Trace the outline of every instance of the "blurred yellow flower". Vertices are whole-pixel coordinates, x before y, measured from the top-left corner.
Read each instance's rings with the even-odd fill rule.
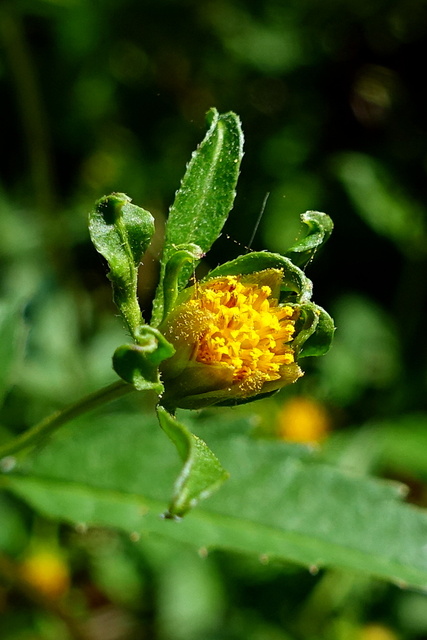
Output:
[[[285,440],[302,443],[318,443],[326,437],[330,429],[330,419],[328,414],[324,407],[318,402],[311,398],[299,396],[289,399],[283,406],[280,411],[278,417],[278,433],[279,437]]]
[[[21,576],[30,586],[51,598],[57,598],[64,594],[69,588],[70,579],[68,566],[63,557],[57,552],[46,549],[40,549],[33,552],[22,561],[20,569]]]
[[[368,624],[363,627],[360,631],[360,635],[358,640],[399,640],[399,638],[390,628],[380,624]]]

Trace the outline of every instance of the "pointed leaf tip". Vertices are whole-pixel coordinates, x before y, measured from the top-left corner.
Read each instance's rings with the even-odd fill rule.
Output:
[[[192,508],[201,500],[208,497],[219,488],[229,475],[224,469],[217,458],[204,441],[193,434],[163,407],[159,406],[157,410],[160,424],[162,428],[174,444],[184,464],[180,474],[176,480],[172,500],[166,517],[181,517]]]

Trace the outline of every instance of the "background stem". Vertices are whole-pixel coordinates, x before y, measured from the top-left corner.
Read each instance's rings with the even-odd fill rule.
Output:
[[[0,447],[0,459],[6,456],[14,454],[23,449],[38,442],[53,432],[62,425],[83,414],[101,405],[109,402],[123,395],[125,395],[136,390],[133,386],[122,381],[118,381],[93,393],[86,396],[76,403],[54,413],[14,439]]]

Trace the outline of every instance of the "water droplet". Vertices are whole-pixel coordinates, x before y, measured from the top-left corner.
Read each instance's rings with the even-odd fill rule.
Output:
[[[319,567],[316,565],[310,565],[309,568],[309,573],[314,576],[318,574],[319,570]]]

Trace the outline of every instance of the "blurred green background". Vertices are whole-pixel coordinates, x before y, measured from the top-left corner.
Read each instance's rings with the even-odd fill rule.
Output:
[[[328,212],[336,226],[331,240],[307,271],[315,285],[315,300],[334,315],[338,329],[331,354],[306,367],[307,375],[297,386],[247,410],[260,436],[320,441],[325,460],[407,483],[411,502],[427,507],[426,320],[426,239],[427,99],[422,70],[427,41],[427,4],[422,0],[324,0],[262,0],[183,0],[3,0],[0,6],[0,78],[2,113],[0,172],[0,318],[7,326],[10,308],[24,308],[27,327],[20,337],[25,365],[16,368],[2,409],[0,435],[4,440],[59,407],[116,378],[110,368],[111,353],[124,337],[112,303],[106,268],[88,240],[87,213],[99,197],[113,191],[124,192],[156,217],[158,234],[145,260],[140,299],[147,316],[156,281],[163,224],[188,159],[205,132],[205,113],[211,106],[241,115],[246,143],[235,207],[222,235],[208,256],[207,268],[246,252],[266,194],[270,195],[251,248],[283,252],[298,236],[299,214],[310,209]],[[17,521],[14,540],[0,540],[5,559],[0,564],[0,637],[5,640],[59,640],[77,636],[65,618],[9,579],[9,560],[17,567],[38,556],[42,568],[35,575],[52,573],[53,592],[67,593],[74,609],[87,611],[87,634],[95,640],[299,640],[422,640],[427,638],[427,601],[424,595],[338,572],[309,573],[298,568],[216,551],[203,560],[184,546],[178,550],[163,540],[135,544],[113,532],[76,530],[47,522],[10,498],[3,510]],[[320,414],[319,429],[307,435],[300,415],[295,431],[282,427],[295,399],[306,400],[312,426]],[[7,340],[0,344],[2,363],[9,357]],[[36,581],[35,591],[47,588]],[[53,556],[42,556],[47,546]]]

